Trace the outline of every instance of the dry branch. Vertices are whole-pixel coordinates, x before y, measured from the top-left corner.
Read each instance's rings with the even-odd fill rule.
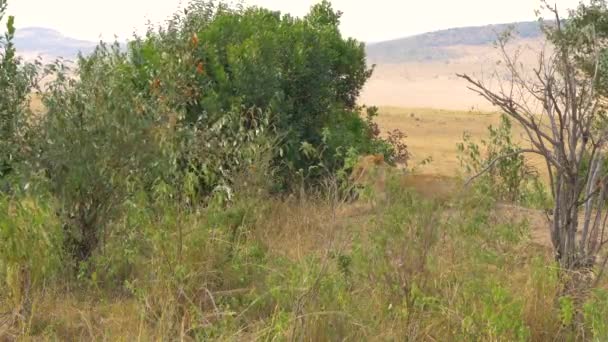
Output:
[[[499,160],[523,153],[534,153],[542,156],[546,163],[554,204],[552,220],[550,230],[557,260],[563,268],[571,270],[594,266],[604,242],[604,235],[608,218],[608,170],[603,169],[608,133],[608,129],[597,129],[604,119],[600,110],[605,102],[596,89],[599,72],[599,49],[595,45],[590,49],[594,67],[591,72],[584,73],[577,65],[572,46],[566,41],[559,40],[564,34],[559,14],[555,8],[551,8],[557,24],[553,32],[555,48],[549,57],[544,51],[538,54],[538,63],[530,75],[517,65],[517,54],[513,57],[506,51],[506,39],[499,39],[497,46],[500,51],[508,77],[504,79],[497,71],[493,75],[501,81],[499,87],[492,87],[483,81],[464,74],[456,75],[469,83],[468,88],[482,97],[520,124],[526,133],[531,147],[496,157],[480,172],[469,179],[468,184],[491,169]],[[579,223],[579,215],[582,211],[584,219]]]

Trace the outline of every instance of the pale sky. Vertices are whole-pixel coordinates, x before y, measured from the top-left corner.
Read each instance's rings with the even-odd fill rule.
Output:
[[[392,39],[447,28],[531,20],[535,19],[534,10],[540,7],[540,0],[374,0],[370,1],[358,0],[332,0],[334,7],[344,12],[342,23],[342,32],[346,35],[368,42]],[[181,0],[9,0],[9,13],[16,16],[17,27],[39,26],[55,29],[71,37],[97,41],[102,36],[105,40],[112,39],[115,34],[122,39],[129,38],[134,30],[142,33],[148,20],[157,23],[162,22],[179,8]],[[246,4],[257,5],[301,16],[306,14],[311,5],[321,0],[245,0]],[[580,0],[550,0],[550,3],[556,3],[565,16],[566,9],[575,7]]]

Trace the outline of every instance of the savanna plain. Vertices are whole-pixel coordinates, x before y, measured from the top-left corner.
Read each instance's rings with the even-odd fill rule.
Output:
[[[502,56],[492,44],[454,44],[445,47],[446,58],[389,61],[366,59],[366,47],[339,34],[339,13],[326,0],[313,7],[305,18],[292,18],[259,8],[237,8],[194,0],[189,11],[175,16],[167,27],[157,29],[125,46],[103,44],[73,65],[36,65],[17,58],[10,19],[0,46],[1,131],[0,168],[0,341],[205,341],[608,341],[608,279],[603,274],[605,249],[598,250],[596,264],[566,268],[559,262],[550,229],[555,201],[545,159],[536,154],[514,152],[532,147],[525,130],[514,120],[471,90],[458,73],[485,76]],[[515,38],[512,43],[525,49],[521,64],[532,67],[546,38]],[[606,7],[593,7],[608,19]],[[5,0],[0,0],[0,17],[5,14]],[[599,205],[593,213],[607,210]]]

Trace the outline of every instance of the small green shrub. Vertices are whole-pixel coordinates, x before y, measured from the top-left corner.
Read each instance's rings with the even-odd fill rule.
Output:
[[[471,136],[465,132],[462,142],[457,145],[460,163],[467,176],[479,176],[478,183],[497,199],[512,202],[541,207],[546,206],[548,198],[537,171],[527,163],[522,153],[516,153],[522,148],[512,141],[512,125],[507,115],[501,115],[501,120],[498,127],[488,126],[489,140],[481,140],[481,146],[473,141]],[[489,170],[484,170],[489,166]]]
[[[24,62],[17,54],[14,43],[15,31],[15,17],[9,16],[6,21],[6,33],[0,37],[0,89],[2,93],[0,97],[0,178],[4,178],[7,174],[11,173],[16,163],[22,161],[27,146],[25,142],[28,137],[28,114],[31,114],[30,107],[30,95],[35,86],[38,73],[38,65]],[[0,0],[0,22],[4,22],[7,0]]]
[[[606,319],[608,312],[608,292],[604,289],[596,289],[588,299],[583,307],[584,320],[586,329],[590,332],[594,341],[602,341],[608,339],[608,323]]]
[[[62,235],[61,226],[55,214],[54,199],[47,195],[26,193],[22,195],[0,195],[0,290],[0,301],[8,299],[10,303],[12,312],[18,313],[23,320],[29,320],[33,296],[32,292],[39,289],[41,285],[59,274],[62,264]]]
[[[167,193],[168,199],[190,206],[209,203],[212,199],[224,203],[230,201],[233,195],[232,185],[235,175],[251,166],[257,156],[267,152],[272,146],[271,139],[266,138],[268,123],[267,115],[259,110],[237,107],[216,113],[202,111],[195,124],[184,120],[190,98],[176,93],[189,77],[179,67],[180,60],[166,59],[163,83],[172,85],[161,88],[152,81],[149,92],[142,92],[137,81],[141,78],[141,70],[132,62],[129,54],[122,52],[117,44],[110,46],[101,44],[91,56],[80,57],[77,80],[69,78],[60,64],[51,67],[56,78],[43,98],[48,111],[41,124],[44,135],[38,140],[40,153],[36,160],[47,173],[53,193],[61,200],[62,216],[67,228],[67,248],[77,262],[85,262],[101,244],[111,222],[120,218],[127,202],[137,191],[144,191],[154,198],[154,191],[161,189]]]
[[[79,61],[78,80],[71,79],[66,75],[62,65],[54,65],[52,71],[56,71],[56,80],[51,83],[44,99],[47,112],[41,122],[43,134],[38,141],[38,148],[41,152],[36,161],[48,176],[51,191],[60,200],[61,215],[66,227],[66,248],[77,262],[86,261],[100,244],[109,222],[119,216],[121,207],[130,194],[134,180],[150,183],[160,173],[159,169],[167,165],[153,131],[160,119],[160,115],[144,115],[133,110],[143,101],[131,83],[125,81],[133,71],[126,62],[126,58],[117,45],[110,47],[102,44],[94,54]]]
[[[574,299],[569,296],[563,296],[559,298],[560,316],[561,322],[563,326],[570,327],[573,325],[576,312],[575,311],[575,306]]]

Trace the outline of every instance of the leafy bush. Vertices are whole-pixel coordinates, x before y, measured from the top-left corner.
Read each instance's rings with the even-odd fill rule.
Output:
[[[33,119],[30,107],[30,96],[37,83],[38,64],[25,63],[17,55],[14,44],[15,29],[13,16],[9,16],[6,21],[6,33],[0,37],[0,121],[0,179],[3,183],[0,192],[0,294],[0,303],[8,302],[8,320],[23,323],[30,318],[32,302],[31,292],[59,268],[61,259],[61,240],[60,225],[54,214],[54,199],[44,191],[37,193],[30,191],[34,187],[20,171],[28,170],[23,164],[33,151],[30,144],[33,131],[31,129]],[[7,6],[6,0],[0,0],[0,23],[4,19]]]
[[[100,45],[92,56],[80,58],[77,71],[78,79],[72,79],[65,74],[63,65],[58,64],[51,68],[56,78],[44,100],[48,113],[41,125],[44,133],[36,149],[43,152],[36,160],[48,174],[54,194],[59,197],[67,230],[67,247],[77,262],[87,260],[108,234],[112,221],[120,218],[126,202],[140,188],[149,193],[159,189],[188,206],[213,200],[223,202],[232,199],[234,175],[248,168],[261,155],[271,153],[283,178],[283,186],[293,187],[293,177],[286,178],[289,173],[307,173],[306,180],[329,175],[345,167],[347,156],[381,150],[388,155],[393,154],[390,145],[369,133],[370,129],[355,107],[356,96],[370,72],[366,68],[362,46],[353,40],[343,40],[337,30],[339,15],[326,3],[316,6],[305,19],[295,19],[258,8],[236,9],[204,2],[194,2],[184,16],[176,16],[167,26],[133,41],[125,54],[118,45]],[[312,158],[300,146],[308,146],[325,151]],[[321,164],[323,172],[312,171]]]
[[[117,211],[129,195],[131,184],[137,179],[143,179],[155,170],[153,165],[164,162],[150,130],[154,127],[158,117],[148,116],[132,111],[140,101],[131,83],[123,81],[129,76],[130,70],[124,55],[118,51],[117,45],[111,48],[101,45],[92,56],[79,60],[79,81],[69,78],[59,66],[55,66],[58,73],[44,98],[47,113],[42,120],[43,136],[38,141],[41,152],[38,161],[49,177],[51,190],[59,199],[62,210],[61,215],[65,223],[69,252],[79,261],[86,260],[97,246],[109,221],[118,215]]]
[[[604,289],[598,289],[593,292],[584,305],[583,312],[586,326],[595,340],[598,341],[608,339],[608,324],[606,320],[606,316],[608,313],[608,292]]]
[[[192,3],[185,16],[176,16],[167,27],[156,32],[150,31],[147,36],[130,44],[130,55],[141,76],[136,83],[147,90],[149,81],[159,86],[174,88],[173,105],[186,110],[182,120],[190,125],[196,125],[201,121],[216,121],[223,112],[239,106],[260,108],[271,113],[269,123],[280,142],[275,154],[275,163],[282,176],[282,187],[293,187],[292,176],[318,164],[317,160],[311,159],[300,149],[303,143],[309,144],[318,151],[324,151],[321,155],[323,165],[333,172],[344,165],[344,154],[339,151],[353,146],[359,154],[390,151],[368,134],[369,128],[356,106],[356,100],[363,85],[372,73],[367,69],[363,44],[351,39],[343,39],[339,31],[340,13],[334,11],[328,1],[315,5],[306,17],[300,19],[259,8],[231,8],[202,1]],[[177,68],[185,76],[175,79]]]
[[[165,68],[162,81],[152,77],[144,90],[140,88],[141,70],[132,60],[132,55],[122,52],[118,44],[110,46],[101,44],[91,56],[79,58],[78,79],[69,78],[61,64],[54,65],[50,70],[56,78],[45,95],[44,102],[48,111],[41,124],[44,134],[38,142],[41,153],[36,159],[49,177],[53,193],[60,199],[67,230],[68,248],[77,261],[87,260],[99,245],[111,220],[118,219],[127,200],[141,189],[151,194],[154,189],[165,187],[170,193],[170,198],[187,206],[209,201],[211,196],[220,201],[229,200],[232,195],[231,184],[235,173],[248,167],[256,156],[271,148],[270,140],[264,138],[268,124],[267,114],[259,110],[238,107],[210,112],[201,111],[195,122],[184,121],[191,98],[182,95],[182,88],[192,75],[198,76],[197,71],[185,72],[180,58],[172,57],[162,61]]]
[[[15,34],[14,17],[9,16],[7,20],[7,30],[4,36],[0,36],[0,89],[2,93],[0,100],[0,179],[12,171],[15,162],[21,160],[27,132],[26,128],[28,124],[27,117],[30,112],[29,99],[32,90],[36,83],[37,73],[37,65],[25,63],[17,56],[13,40]],[[4,19],[7,4],[7,0],[0,0],[0,22]]]
[[[480,177],[482,186],[486,187],[487,191],[501,200],[540,206],[546,205],[547,199],[544,188],[540,180],[538,171],[527,163],[523,154],[517,152],[521,150],[520,146],[512,141],[512,127],[509,118],[502,114],[499,127],[488,126],[489,140],[481,140],[481,146],[474,142],[469,134],[464,133],[463,142],[456,145],[460,154],[458,158],[466,174],[473,177]]]
[[[42,282],[52,278],[61,269],[62,255],[62,235],[61,228],[54,211],[54,200],[48,196],[27,194],[10,196],[4,195],[0,196],[0,287],[1,291],[0,302],[8,297],[11,308],[18,318],[24,321],[29,319],[32,302],[31,292],[39,287]]]

